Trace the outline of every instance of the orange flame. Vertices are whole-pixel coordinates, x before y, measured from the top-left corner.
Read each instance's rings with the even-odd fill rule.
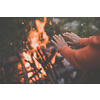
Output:
[[[47,21],[47,19],[48,18],[44,17],[44,21],[42,22],[39,20],[35,20],[36,25],[37,29],[36,31],[35,28],[32,28],[32,20],[30,23],[31,29],[29,33],[29,35],[27,39],[29,41],[26,41],[26,43],[30,42],[31,47],[35,48],[33,49],[36,50],[38,49],[36,48],[42,46],[46,48],[46,44],[49,43],[49,37],[46,33],[44,27]],[[42,78],[44,78],[44,76],[48,76],[47,75],[41,64],[36,60],[37,56],[36,52],[34,50],[33,59],[38,70],[37,71],[41,68],[41,70],[42,68],[41,73],[38,73],[39,77],[37,75],[36,76],[36,80],[34,77],[32,78],[33,79],[28,81],[30,82],[28,83],[32,83],[32,81],[33,80],[34,81],[38,80],[40,76]],[[27,53],[23,52],[24,59],[26,59],[26,60],[31,62],[32,63],[34,62],[32,60],[29,52],[31,52],[31,51],[30,49]],[[29,71],[33,69],[33,70],[35,69],[30,66],[30,63],[26,62],[28,63],[24,62],[25,66],[27,71]],[[31,72],[27,73],[28,77],[29,78],[36,72],[34,71],[35,72]],[[27,30],[26,28],[25,33]],[[25,43],[24,41],[23,43]]]
[[[56,52],[51,61],[52,65],[53,64],[55,63],[55,59],[58,54],[58,52]]]
[[[18,69],[21,69],[22,67],[21,63],[19,63],[21,62],[17,63]]]
[[[36,25],[37,29],[38,30],[33,29],[35,30],[30,29],[32,30],[29,32],[28,41],[31,42],[31,46],[36,50],[36,48],[42,46],[46,47],[46,44],[49,42],[49,38],[44,29],[44,27],[47,21],[47,19],[48,18],[44,17],[44,22],[42,22],[39,20],[35,20]],[[33,22],[30,22],[30,26],[32,23]]]
[[[20,78],[22,79],[19,81],[23,83],[24,82],[24,78]]]
[[[33,74],[33,72],[29,72],[28,74],[28,78],[30,78]]]

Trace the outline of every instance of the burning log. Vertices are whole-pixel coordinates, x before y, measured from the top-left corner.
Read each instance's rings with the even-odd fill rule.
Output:
[[[25,67],[23,63],[23,57],[20,52],[18,52],[19,58],[21,62],[22,66],[22,68],[24,76],[24,83],[26,84],[30,83],[28,81],[28,78],[26,72]]]
[[[55,68],[51,62],[48,58],[47,54],[45,53],[43,49],[42,50],[46,58],[46,60],[49,64],[50,65],[53,67],[54,71],[54,73],[55,73],[57,78],[60,78],[60,74],[57,72]]]
[[[36,80],[37,81],[36,77],[34,76],[37,75],[38,76],[40,83],[41,81],[44,85],[45,84],[44,80],[43,80],[39,77],[38,73],[41,73],[42,68],[41,70],[40,68],[40,70],[36,68],[36,66],[34,62],[32,63],[31,63],[28,61],[26,62],[30,63],[31,67],[33,67],[35,69],[27,72],[34,72],[35,70],[35,73],[29,78],[32,79],[34,77]],[[33,59],[33,61],[34,61],[34,60]],[[39,82],[38,83],[39,85]]]
[[[51,75],[50,75],[49,75],[51,80],[55,79],[54,80],[56,83],[56,79],[55,75],[50,66],[47,65],[49,65],[45,58],[43,56],[41,52],[40,53],[40,49],[38,49],[38,53],[41,57],[43,61],[39,60],[39,62],[40,62],[47,73],[47,74],[52,74]],[[54,79],[51,79],[51,76],[52,75],[52,78]],[[54,83],[54,82],[53,81],[53,83]]]

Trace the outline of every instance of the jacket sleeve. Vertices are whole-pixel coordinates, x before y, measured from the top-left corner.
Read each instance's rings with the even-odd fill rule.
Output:
[[[88,38],[81,38],[80,41],[80,45],[81,47],[86,46],[89,44],[89,39],[93,37],[94,37],[96,36],[91,36]]]
[[[61,55],[67,59],[71,64],[74,68],[80,69],[84,69],[97,68],[99,67],[100,69],[100,60],[99,62],[100,56],[100,49],[97,48],[91,45],[91,42],[93,42],[93,38],[89,37],[91,38],[86,39],[87,42],[86,41],[86,45],[88,43],[89,44],[85,47],[77,50],[69,48],[68,46],[63,46],[60,50]],[[82,46],[85,42],[85,39],[79,42],[81,42],[81,44]]]

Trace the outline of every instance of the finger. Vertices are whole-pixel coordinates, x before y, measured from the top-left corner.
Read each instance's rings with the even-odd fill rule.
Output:
[[[59,40],[60,40],[59,36],[55,35],[55,37]]]
[[[63,37],[60,35],[59,36],[62,41],[65,41]]]
[[[67,44],[63,37],[60,35],[59,36],[61,39],[60,44],[62,45],[66,45]]]
[[[52,43],[57,47],[58,47],[58,45],[55,41],[51,40]]]
[[[59,42],[58,38],[55,37],[57,36],[53,36],[54,40],[58,43]]]
[[[63,35],[66,37],[70,40],[72,40],[72,36],[68,35]]]
[[[71,33],[64,33],[63,36],[71,36],[73,34]]]

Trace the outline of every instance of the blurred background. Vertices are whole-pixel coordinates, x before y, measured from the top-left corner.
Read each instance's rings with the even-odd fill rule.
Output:
[[[30,21],[32,21],[33,25],[33,26],[36,30],[36,27],[35,20],[38,19],[41,21],[43,21],[44,18],[42,17],[0,17],[0,59],[1,59],[16,55],[16,53],[17,51],[22,49],[25,44],[25,42],[29,33],[30,29]],[[81,37],[87,37],[91,36],[96,35],[100,32],[100,18],[96,17],[64,17],[47,17],[47,22],[45,26],[45,30],[48,36],[49,36],[49,40],[51,39],[53,35],[57,34],[61,34],[61,35],[65,32],[73,32],[80,36]]]
[[[43,21],[44,18],[42,17],[0,17],[0,60],[4,59],[9,57],[16,56],[17,51],[21,51],[25,46],[25,44],[27,40],[27,36],[29,35],[30,29],[30,23],[31,21],[33,26],[36,30],[36,27],[35,20],[38,19],[41,21]],[[45,26],[45,31],[49,37],[49,40],[51,40],[53,35],[57,34],[61,34],[61,35],[65,32],[73,32],[83,38],[91,36],[98,35],[100,31],[100,18],[98,17],[47,17],[47,22]],[[80,47],[71,47],[74,49],[78,49]],[[68,39],[65,38],[66,42]],[[0,83],[2,83],[2,79],[1,81]],[[0,77],[1,79],[1,75]]]

